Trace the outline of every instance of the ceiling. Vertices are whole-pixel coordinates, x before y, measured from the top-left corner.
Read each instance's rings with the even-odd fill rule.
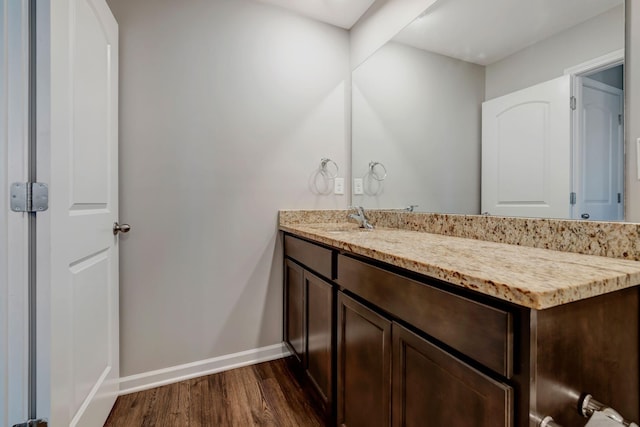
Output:
[[[438,0],[433,6],[396,36],[394,40],[411,46],[482,65],[488,65],[524,48],[587,20],[617,6],[621,6],[625,0]]]
[[[270,4],[284,8],[310,18],[346,29],[350,29],[376,0],[257,0],[260,2]]]
[[[411,46],[482,65],[491,64],[531,45],[623,4],[623,0],[437,0],[428,10],[396,36],[394,40]],[[260,2],[283,8],[310,18],[349,30],[371,6],[377,0],[256,0]]]

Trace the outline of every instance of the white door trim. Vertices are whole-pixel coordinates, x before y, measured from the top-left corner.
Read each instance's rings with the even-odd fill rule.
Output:
[[[582,102],[582,83],[580,77],[582,75],[604,70],[619,65],[624,64],[625,58],[625,49],[619,49],[568,68],[564,70],[564,75],[571,75],[571,95],[575,98],[576,108],[572,111],[571,122],[571,192],[578,192],[580,188],[578,173],[578,150],[581,121],[579,112],[580,113]],[[575,204],[571,206],[571,219],[580,219],[579,205]],[[623,185],[623,200],[627,201],[626,192],[626,186]],[[623,107],[623,116],[626,113]],[[627,160],[623,160],[625,165]]]
[[[573,76],[597,71],[624,63],[625,53],[625,49],[620,49],[584,62],[568,68],[563,71],[566,76],[568,74]]]
[[[28,225],[27,214],[11,212],[8,205],[10,183],[27,181],[28,113],[28,45],[29,35],[27,2],[0,0],[0,17],[3,31],[0,35],[0,129],[4,130],[0,136],[0,169],[7,172],[0,174],[0,362],[0,376],[3,380],[0,393],[0,425],[10,425],[26,421],[28,414],[28,260],[27,254]]]
[[[51,296],[50,265],[51,248],[50,243],[51,228],[50,223],[50,213],[48,212],[38,213],[36,217],[36,227],[38,231],[36,237],[36,345],[36,398],[37,418],[50,419],[51,398],[50,394],[51,356],[51,317],[50,300]],[[50,183],[50,119],[51,115],[50,100],[50,33],[50,1],[37,2],[36,15],[36,32],[47,37],[39,37],[36,49],[36,87],[36,126],[37,140],[36,165],[39,182]]]

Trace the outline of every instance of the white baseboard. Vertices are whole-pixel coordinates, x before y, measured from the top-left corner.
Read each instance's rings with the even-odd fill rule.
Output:
[[[241,367],[282,358],[291,354],[284,343],[264,347],[245,351],[190,363],[142,373],[120,378],[120,396],[165,385]]]

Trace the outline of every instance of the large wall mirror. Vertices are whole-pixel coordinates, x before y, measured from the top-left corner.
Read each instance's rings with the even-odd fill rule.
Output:
[[[624,51],[625,47],[624,0],[439,0],[353,71],[352,161],[353,187],[352,204],[369,208],[414,210],[428,212],[564,218],[617,221],[624,220]]]

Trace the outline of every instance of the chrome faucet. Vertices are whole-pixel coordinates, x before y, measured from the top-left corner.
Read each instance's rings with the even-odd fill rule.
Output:
[[[353,213],[349,214],[349,218],[355,219],[359,224],[360,228],[364,228],[370,230],[372,230],[374,227],[368,220],[365,214],[364,209],[364,208],[360,206],[356,206],[351,209],[355,209],[357,213]]]

